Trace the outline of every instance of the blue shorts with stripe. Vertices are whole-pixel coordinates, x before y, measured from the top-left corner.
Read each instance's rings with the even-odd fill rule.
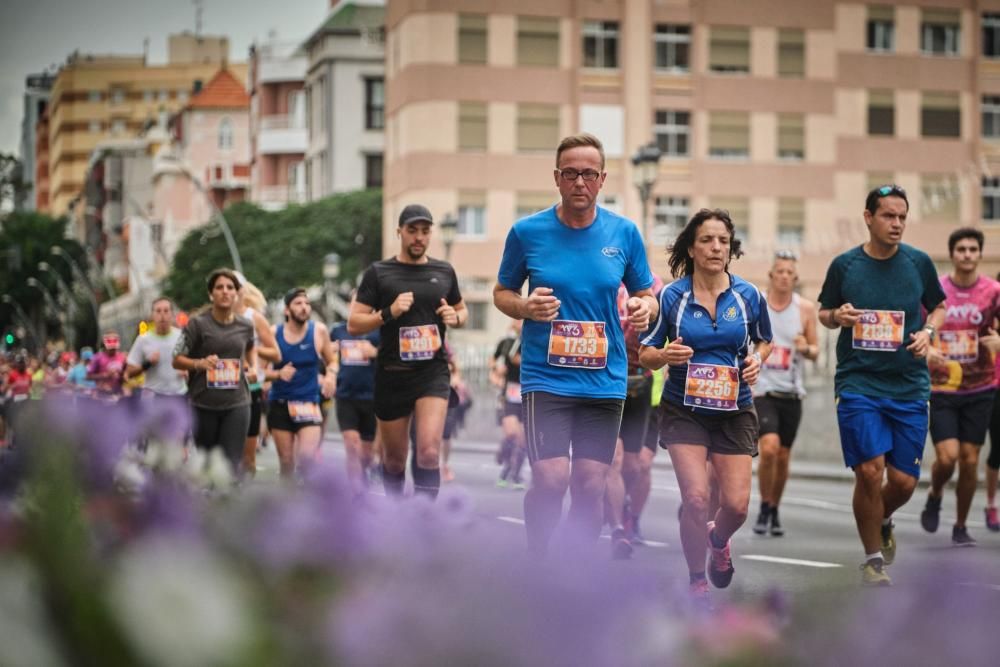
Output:
[[[928,431],[928,402],[924,400],[902,400],[876,397],[844,392],[837,399],[837,416],[845,465],[852,468],[884,454],[886,464],[919,479],[922,456]]]

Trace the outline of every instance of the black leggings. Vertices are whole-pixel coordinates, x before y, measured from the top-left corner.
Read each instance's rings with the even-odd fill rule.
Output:
[[[1000,469],[1000,391],[995,397],[989,431],[990,437],[990,452],[987,461],[987,465],[994,470]]]
[[[195,421],[194,438],[196,446],[201,449],[210,450],[216,446],[221,447],[223,453],[237,471],[241,461],[250,419],[251,408],[250,404],[223,410],[207,409],[195,406]]]

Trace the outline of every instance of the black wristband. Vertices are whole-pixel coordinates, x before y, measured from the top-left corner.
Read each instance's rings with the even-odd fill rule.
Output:
[[[387,306],[380,311],[380,315],[382,319],[383,323],[387,323],[394,319],[391,310],[391,306]]]
[[[145,360],[142,364],[141,366],[143,371],[149,370],[154,364],[150,361],[149,360]]]

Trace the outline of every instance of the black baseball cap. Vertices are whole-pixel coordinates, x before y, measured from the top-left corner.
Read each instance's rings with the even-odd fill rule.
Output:
[[[306,295],[307,293],[305,289],[301,287],[296,287],[291,289],[285,294],[284,299],[284,303],[286,307],[300,295]]]
[[[417,204],[412,204],[405,207],[399,216],[398,225],[401,227],[407,224],[424,221],[433,225],[433,220],[431,212],[425,206]]]

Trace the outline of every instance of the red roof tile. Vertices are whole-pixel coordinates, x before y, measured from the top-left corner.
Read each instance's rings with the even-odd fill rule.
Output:
[[[222,69],[204,86],[202,90],[191,98],[187,108],[214,109],[249,108],[250,98],[242,83],[227,70]]]

